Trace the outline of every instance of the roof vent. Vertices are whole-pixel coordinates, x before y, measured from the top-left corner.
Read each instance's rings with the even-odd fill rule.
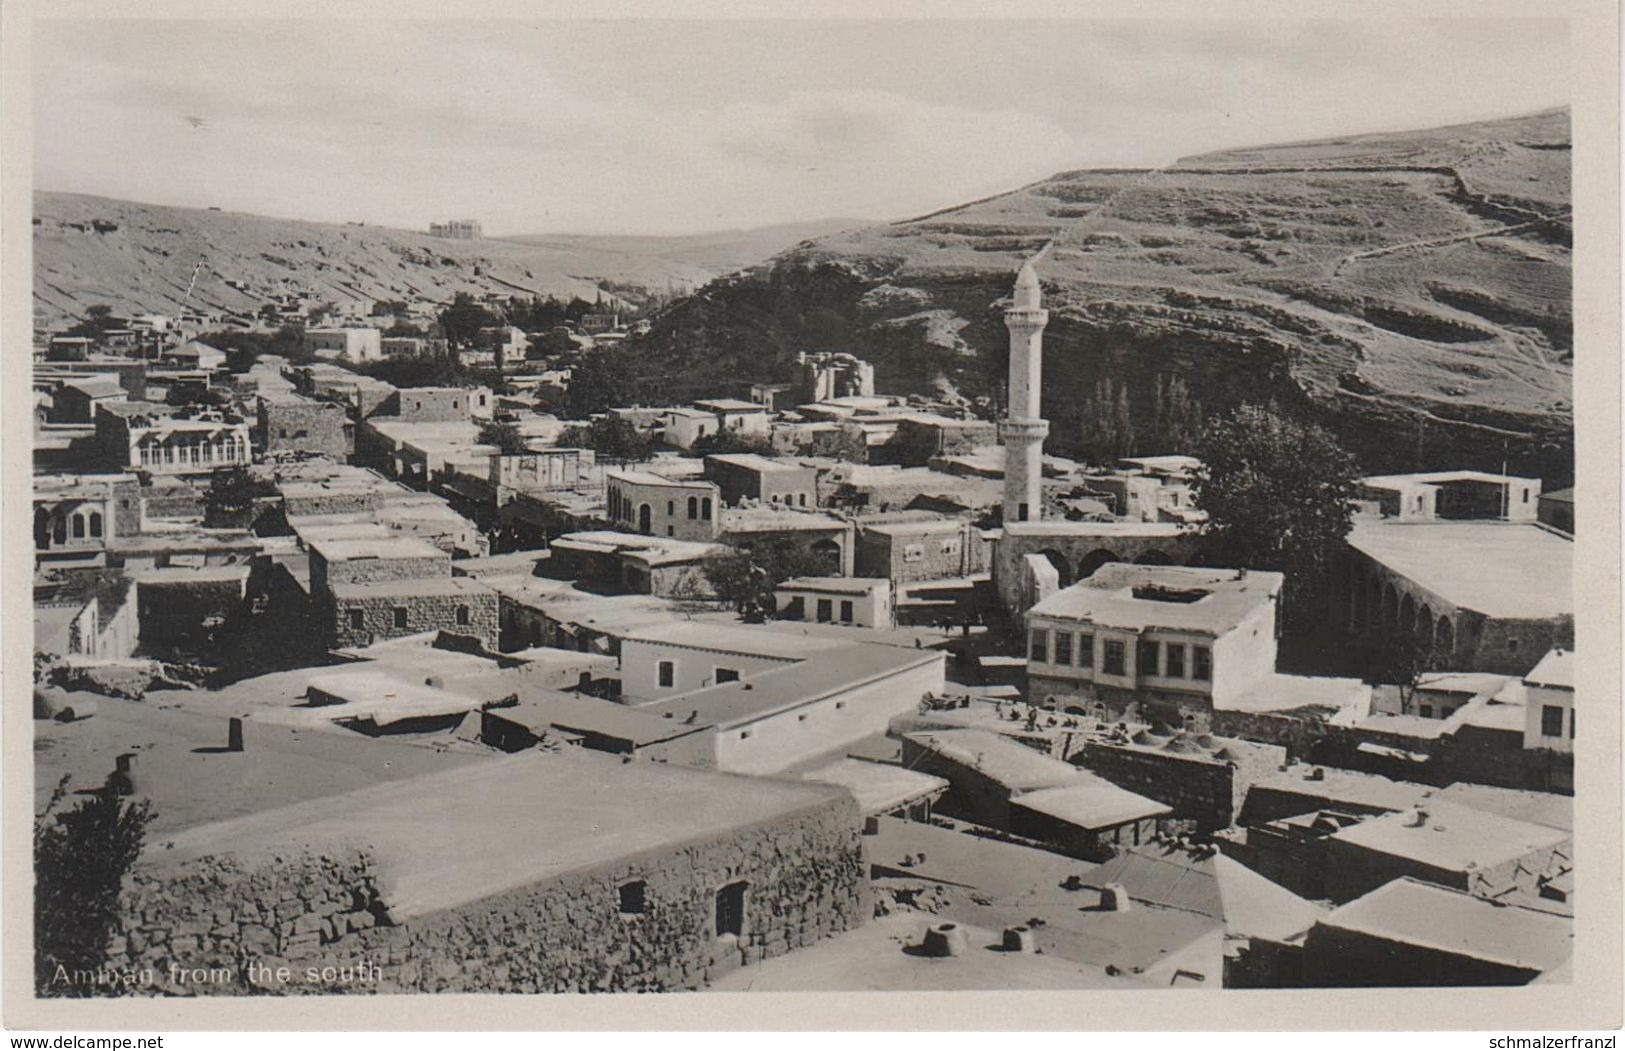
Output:
[[[1423,827],[1427,824],[1429,815],[1427,811],[1420,807],[1415,807],[1406,823],[1406,827],[1417,828]]]

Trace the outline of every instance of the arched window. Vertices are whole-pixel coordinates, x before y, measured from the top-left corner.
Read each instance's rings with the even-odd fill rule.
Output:
[[[102,515],[96,511],[91,511],[88,516],[88,523],[89,535],[93,538],[101,538],[103,535],[103,528]]]
[[[713,507],[711,498],[707,497],[702,499],[702,519],[708,521],[712,520],[712,511]]]
[[[72,515],[72,536],[76,539],[80,539],[85,537],[85,521],[83,515],[77,512]]]
[[[638,527],[639,531],[646,534],[650,532],[651,528],[651,517],[652,513],[650,505],[647,503],[640,505],[638,513]]]
[[[697,517],[698,499],[692,496],[687,499],[687,516],[689,520],[693,520]]]
[[[59,514],[53,518],[53,528],[52,533],[54,541],[59,544],[64,543],[67,539],[67,529],[66,518]]]

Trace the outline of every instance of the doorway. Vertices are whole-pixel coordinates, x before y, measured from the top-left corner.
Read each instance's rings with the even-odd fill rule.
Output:
[[[733,936],[737,938],[743,935],[745,897],[747,886],[746,882],[735,882],[723,887],[717,892],[715,920],[717,937]]]

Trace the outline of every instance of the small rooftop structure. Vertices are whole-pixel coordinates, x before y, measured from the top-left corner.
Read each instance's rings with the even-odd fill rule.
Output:
[[[1029,615],[1082,620],[1101,627],[1138,630],[1155,627],[1218,636],[1232,630],[1261,605],[1275,601],[1284,582],[1283,574],[1272,572],[1110,563],[1099,568],[1092,576],[1054,594],[1034,606]]]

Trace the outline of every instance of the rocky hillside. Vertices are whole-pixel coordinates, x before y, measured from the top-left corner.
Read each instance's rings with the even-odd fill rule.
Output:
[[[669,385],[694,378],[773,379],[785,358],[802,349],[851,349],[874,359],[881,390],[957,395],[997,413],[1006,361],[1001,309],[1021,259],[1048,247],[1039,268],[1051,317],[1046,339],[1045,398],[1055,452],[1081,454],[1171,451],[1201,417],[1245,401],[1274,403],[1329,424],[1374,469],[1508,464],[1562,482],[1572,477],[1570,139],[1568,112],[1561,109],[1518,118],[1422,131],[1266,147],[1188,158],[1164,170],[1071,170],[1013,192],[902,222],[848,231],[797,246],[756,270],[718,281],[668,310],[639,350],[646,368]]]
[[[448,302],[456,292],[596,297],[600,291],[639,300],[641,292],[693,287],[766,258],[806,237],[852,225],[844,221],[690,237],[622,238],[570,235],[512,240],[452,241],[389,228],[304,222],[205,209],[178,208],[79,195],[42,192],[34,195],[35,311],[48,326],[81,316],[88,305],[105,302],[119,313],[179,310],[200,261],[189,304],[210,310],[253,311],[273,292],[309,288],[336,301],[423,298]]]

